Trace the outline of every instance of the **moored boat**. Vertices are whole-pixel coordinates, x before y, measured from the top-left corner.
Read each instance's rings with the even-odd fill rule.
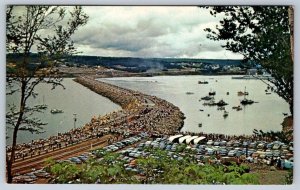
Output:
[[[187,95],[191,95],[195,93],[192,92],[186,92]]]
[[[228,116],[229,114],[225,109],[223,115],[224,118]]]
[[[51,112],[53,114],[59,113],[63,113],[63,110],[57,109],[51,109],[50,113]]]
[[[227,103],[223,100],[221,100],[215,104],[218,106],[225,106],[229,104]]]
[[[213,97],[207,96],[203,97],[201,97],[201,100],[209,100],[213,99]]]
[[[208,84],[208,81],[198,81],[198,84]]]
[[[252,100],[244,98],[245,99],[241,100],[241,104],[245,105],[249,104],[253,104],[255,102]]]

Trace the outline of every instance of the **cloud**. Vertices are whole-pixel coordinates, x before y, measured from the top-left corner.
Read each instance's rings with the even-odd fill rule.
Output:
[[[206,38],[207,33],[202,30],[208,27],[214,27],[217,23],[218,19],[210,15],[208,10],[195,7],[189,7],[185,6],[179,7],[160,7],[126,6],[122,7],[114,6],[95,6],[91,7],[84,7],[85,12],[89,15],[90,19],[87,25],[79,29],[73,37],[74,42],[78,48],[83,54],[105,56],[122,56],[145,57],[168,57],[217,58],[224,57],[224,51],[231,58],[241,58],[241,55],[232,54],[221,48],[221,42],[212,41]]]

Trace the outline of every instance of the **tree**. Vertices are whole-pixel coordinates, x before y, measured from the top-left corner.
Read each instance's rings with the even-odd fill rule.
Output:
[[[137,157],[134,166],[130,166],[127,161],[122,160],[123,156],[119,153],[114,153],[102,151],[102,155],[100,159],[96,159],[91,158],[85,163],[79,166],[75,169],[73,163],[65,162],[56,163],[50,160],[48,163],[47,171],[50,172],[52,178],[51,183],[90,183],[113,184],[125,183],[128,184],[136,183],[143,184],[219,184],[258,184],[258,175],[253,173],[249,173],[249,167],[245,165],[239,165],[234,164],[228,167],[218,164],[209,165],[207,162],[205,165],[199,165],[193,154],[188,154],[188,151],[183,151],[185,155],[181,156],[179,152],[175,152],[171,155],[168,155],[170,152],[156,148],[146,148],[142,150],[148,154],[148,156]],[[124,169],[127,167],[133,167],[131,171]],[[72,172],[67,171],[69,167]]]
[[[291,45],[292,40],[293,18],[289,17],[291,13],[290,7],[286,6],[216,6],[214,7],[208,7],[212,16],[222,15],[223,17],[215,29],[209,28],[205,29],[208,33],[207,38],[214,40],[224,40],[227,42],[223,47],[233,52],[242,54],[245,60],[261,64],[275,79],[270,81],[274,86],[274,91],[282,98],[289,103],[292,116],[293,114],[293,53]]]
[[[6,48],[8,54],[12,54],[19,58],[7,64],[7,75],[6,79],[7,85],[7,96],[16,94],[19,98],[17,105],[8,105],[8,110],[6,114],[6,119],[7,127],[11,127],[13,131],[10,155],[7,151],[6,157],[7,171],[7,182],[12,183],[12,165],[14,161],[18,131],[23,130],[27,130],[33,133],[38,133],[42,132],[42,128],[45,124],[40,119],[33,117],[33,113],[40,112],[47,108],[45,105],[41,105],[29,106],[27,103],[30,98],[35,98],[39,95],[35,91],[36,87],[41,83],[52,85],[53,89],[58,86],[62,86],[61,81],[63,81],[55,67],[68,55],[76,53],[71,37],[79,27],[87,23],[88,17],[79,6],[73,7],[45,6],[7,6],[6,13]],[[34,61],[31,59],[33,50],[36,52]]]

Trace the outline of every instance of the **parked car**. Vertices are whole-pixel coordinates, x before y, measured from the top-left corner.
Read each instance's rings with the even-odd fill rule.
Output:
[[[270,144],[267,144],[266,148],[268,149],[272,149],[273,145],[273,143],[268,143]]]
[[[220,141],[216,141],[212,144],[215,146],[219,146],[220,145]]]
[[[256,147],[258,149],[265,149],[266,147],[266,143],[264,142],[259,142]]]
[[[282,144],[278,141],[275,141],[273,147],[272,148],[273,150],[277,150],[280,149],[281,145]]]
[[[72,157],[67,160],[69,160],[74,163],[76,164],[80,164],[83,162],[77,157]]]
[[[266,158],[270,158],[273,157],[273,153],[269,148],[267,151],[266,149],[265,156]]]
[[[232,145],[234,147],[240,147],[241,145],[242,144],[238,141],[234,141]]]
[[[224,141],[220,141],[220,146],[226,146],[227,142],[228,141],[222,140]]]
[[[210,140],[206,143],[206,144],[210,146],[213,145],[214,141]]]
[[[281,155],[280,151],[278,150],[274,150],[273,152],[273,156],[276,157],[280,157]]]
[[[228,152],[228,156],[232,157],[236,156],[237,150],[233,149],[235,150],[231,150]]]
[[[291,158],[289,160],[285,160],[284,163],[284,168],[287,169],[292,169],[293,167],[293,160],[295,159]]]
[[[256,142],[252,142],[249,144],[249,148],[256,148],[257,144]]]
[[[215,154],[215,150],[211,149],[207,149],[207,155],[214,155]]]
[[[223,148],[221,150],[220,148],[219,154],[222,156],[227,156],[228,154],[228,150]]]

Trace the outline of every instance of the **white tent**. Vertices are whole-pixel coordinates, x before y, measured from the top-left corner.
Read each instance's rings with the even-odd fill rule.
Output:
[[[187,139],[193,136],[189,135],[187,135],[179,138],[179,143],[182,143]]]
[[[176,139],[182,137],[184,135],[178,134],[180,135],[175,135],[168,138],[169,141],[172,142]]]
[[[188,144],[194,139],[198,138],[198,136],[193,136],[187,139],[186,140],[186,144]]]
[[[202,136],[201,137],[194,139],[193,142],[194,144],[198,144],[201,140],[205,139],[207,137]]]

